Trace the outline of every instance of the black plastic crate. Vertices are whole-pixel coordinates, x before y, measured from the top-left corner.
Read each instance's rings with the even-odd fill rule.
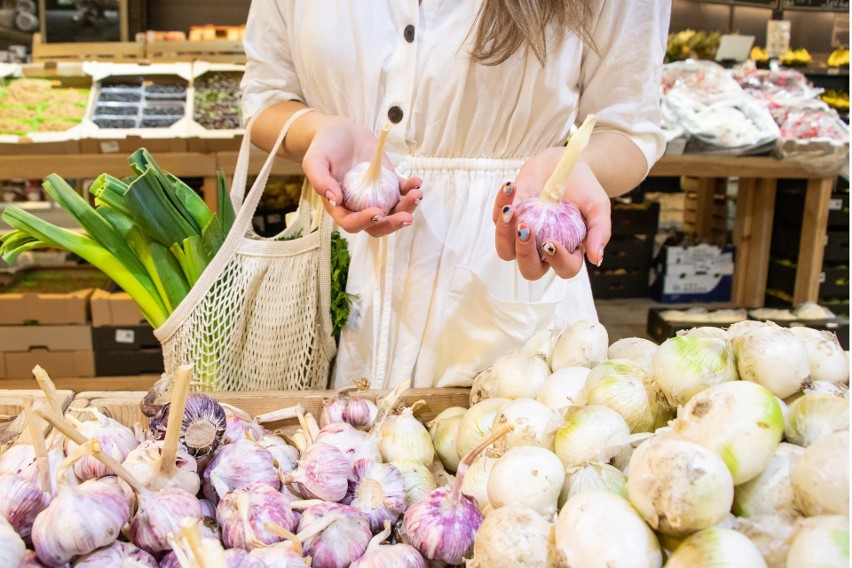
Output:
[[[791,260],[797,260],[799,252],[800,231],[783,227],[776,223],[771,240],[771,253],[773,257]],[[828,230],[826,239],[823,262],[836,263],[847,262],[849,258],[849,234],[848,230]]]
[[[824,264],[820,278],[819,297],[830,298],[848,296],[849,290],[849,266],[844,264],[838,265]],[[772,258],[770,262],[767,274],[767,288],[780,291],[793,296],[798,268],[792,261]]]
[[[152,326],[147,325],[138,326],[108,326],[92,328],[92,340],[94,352],[110,352],[117,351],[124,352],[151,349],[161,349],[161,345],[154,335]]]
[[[164,362],[162,349],[141,349],[139,350],[117,351],[95,351],[94,355],[95,361],[95,372],[97,376],[121,376],[147,374],[158,374],[164,372]]]
[[[802,180],[778,180],[775,208],[775,216],[776,222],[785,225],[787,229],[795,229],[800,230],[803,224],[803,216],[807,182]],[[829,204],[828,227],[833,228],[849,228],[849,192],[838,191],[832,194]]]
[[[607,268],[638,268],[649,269],[653,263],[654,234],[630,234],[628,235],[613,235],[607,244],[605,250],[603,266]]]
[[[647,334],[658,343],[664,342],[668,338],[675,337],[679,331],[688,330],[697,327],[714,327],[727,328],[736,321],[722,322],[704,322],[667,320],[662,317],[661,313],[675,308],[668,307],[664,308],[649,308],[647,322]]]
[[[653,235],[657,232],[660,206],[658,202],[646,202],[629,204],[617,203],[612,203],[612,235],[627,235],[640,234]]]
[[[590,283],[594,297],[600,299],[648,297],[649,293],[649,267],[639,268],[597,268],[588,263]]]

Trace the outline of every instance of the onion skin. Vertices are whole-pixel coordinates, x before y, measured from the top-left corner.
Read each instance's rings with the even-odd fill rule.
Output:
[[[784,399],[809,386],[812,381],[808,356],[804,343],[795,335],[790,330],[773,325],[766,325],[731,340],[737,363],[737,369],[741,379],[755,382],[767,388],[780,398]]]
[[[592,368],[607,358],[609,345],[608,334],[604,326],[598,322],[590,320],[579,320],[566,328],[556,341],[551,357],[550,364],[552,371],[555,372],[566,367],[581,366]]]
[[[628,425],[619,414],[605,406],[593,405],[592,406],[570,407],[566,411],[563,422],[556,434],[554,446],[555,452],[566,467],[575,467],[589,462],[610,463],[622,469],[630,456],[630,431]]]
[[[220,501],[216,509],[216,519],[221,529],[223,544],[229,548],[242,548],[248,550],[258,547],[258,543],[248,541],[243,521],[244,515],[252,529],[255,538],[261,543],[269,545],[279,542],[283,539],[267,530],[264,525],[271,523],[292,532],[296,526],[297,520],[290,507],[288,498],[273,488],[267,485],[255,483],[243,488],[237,489],[225,495]],[[241,511],[241,501],[245,508]]]
[[[804,451],[801,447],[786,443],[780,443],[774,455],[760,475],[747,482],[736,487],[732,511],[739,517],[785,516],[790,517],[799,517],[801,513],[797,510],[791,481],[791,472],[801,457]]]
[[[737,368],[733,356],[724,339],[687,335],[667,339],[660,346],[653,357],[654,379],[672,408],[685,404],[697,393],[716,384],[737,380]]]
[[[511,449],[497,461],[490,473],[487,484],[487,492],[490,505],[495,509],[509,505],[526,505],[540,515],[549,516],[557,512],[557,502],[565,480],[565,469],[557,456],[547,449],[535,446],[519,446]]]
[[[489,398],[473,405],[464,415],[460,424],[456,442],[456,448],[460,458],[465,455],[481,441],[490,435],[493,423],[497,415],[510,401],[503,398]]]
[[[509,505],[498,509],[489,514],[479,528],[474,546],[474,557],[467,565],[471,568],[538,568],[547,566],[548,543],[551,525],[533,510],[522,505]]]
[[[529,225],[534,232],[537,248],[541,251],[542,244],[546,241],[557,243],[566,249],[568,253],[573,253],[586,238],[586,227],[584,219],[580,211],[574,204],[560,200],[554,204],[550,204],[537,197],[533,197],[525,200],[516,206],[516,215],[520,222]]]
[[[849,519],[845,516],[816,516],[798,521],[787,558],[787,568],[797,568],[805,566],[812,568],[845,568],[849,566]]]
[[[460,407],[451,407],[442,411],[428,424],[430,434],[436,454],[447,471],[455,472],[460,461],[456,447],[459,425],[467,409]]]
[[[747,537],[733,530],[716,528],[710,528],[698,532],[686,539],[681,544],[673,553],[666,564],[666,568],[694,568],[700,566],[723,566],[727,568],[766,568],[766,564],[759,550]]]
[[[807,448],[792,471],[791,480],[798,508],[807,516],[828,515],[849,515],[849,431],[844,431],[825,436]]]
[[[805,394],[790,404],[784,431],[786,437],[789,442],[800,446],[807,447],[821,438],[832,433],[849,429],[849,401],[843,398],[828,394]]]

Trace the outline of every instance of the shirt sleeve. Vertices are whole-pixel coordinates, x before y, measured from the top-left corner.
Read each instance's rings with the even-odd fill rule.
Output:
[[[615,131],[628,136],[646,156],[648,171],[665,151],[665,141],[661,128],[660,93],[660,75],[666,47],[672,0],[631,0],[627,2],[616,0],[601,0],[591,33],[595,49],[585,47],[580,76],[580,97],[578,113],[578,124],[591,113],[597,114],[597,131]]]
[[[242,91],[242,110],[244,121],[275,103],[291,100],[305,101],[290,48],[290,35],[288,31],[288,24],[283,14],[280,0],[252,0],[246,26],[244,45],[247,58],[247,63],[241,85]]]

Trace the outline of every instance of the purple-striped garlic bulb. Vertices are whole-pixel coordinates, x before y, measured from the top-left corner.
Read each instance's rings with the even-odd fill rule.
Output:
[[[283,542],[264,548],[256,548],[250,551],[246,559],[248,563],[239,565],[238,568],[306,568],[308,565],[302,556],[301,551],[301,544],[298,545],[298,550],[289,542]],[[316,564],[312,565],[315,568]]]
[[[89,439],[97,439],[104,451],[119,462],[123,461],[127,456],[139,443],[133,431],[119,422],[104,415],[95,408],[85,409],[95,415],[95,420],[89,420],[82,422],[78,428],[79,433]],[[74,464],[73,471],[80,480],[95,479],[106,476],[113,475],[111,471],[93,455],[85,455]],[[66,453],[70,454],[78,445],[69,439],[66,444]]]
[[[216,506],[207,499],[199,499],[199,502],[203,516],[206,517],[216,518]]]
[[[367,430],[372,427],[378,413],[378,408],[375,403],[368,399],[350,396],[352,390],[362,391],[369,388],[369,381],[363,380],[355,384],[338,390],[333,398],[325,400],[319,423],[322,428],[333,423],[345,422],[357,429]]]
[[[337,503],[321,503],[310,507],[303,512],[299,520],[299,540],[303,542],[304,554],[312,558],[312,568],[345,568],[363,555],[372,537],[368,519],[359,511],[349,506]]]
[[[51,500],[50,494],[42,490],[37,481],[25,479],[20,476],[12,474],[1,474],[0,479],[0,517],[8,521],[16,532],[27,542],[29,542],[34,521],[41,512],[47,508]]]
[[[225,551],[224,554],[226,564],[226,568],[267,568],[266,564],[260,560],[252,559],[249,554],[249,552],[240,548],[233,548]]]
[[[255,441],[270,433],[267,429],[257,422],[253,420],[249,414],[240,409],[228,404],[223,404],[226,420],[226,426],[224,435],[222,441],[223,444],[232,444],[238,441],[249,439]]]
[[[303,497],[321,499],[327,501],[339,501],[345,497],[348,489],[347,477],[351,467],[348,459],[336,447],[323,443],[314,443],[303,453],[295,470],[282,476],[282,481]]]
[[[376,461],[383,461],[378,446],[379,438],[378,433],[367,433],[356,429],[351,425],[345,422],[338,422],[322,427],[314,442],[332,445],[342,452],[347,459],[350,467],[359,459],[370,459]]]
[[[246,439],[222,447],[203,473],[203,496],[212,503],[217,505],[221,497],[237,488],[244,487],[256,482],[268,485],[276,489],[280,489],[281,483],[273,455],[265,448],[255,442]]]
[[[243,488],[236,489],[223,497],[216,508],[216,519],[221,528],[223,544],[229,548],[242,548],[247,550],[279,542],[283,539],[265,528],[267,524],[273,524],[289,531],[295,530],[297,520],[290,507],[288,498],[277,490],[267,485],[255,483]]]
[[[47,455],[47,466],[50,483],[50,487],[49,491],[52,497],[56,491],[56,473],[60,464],[65,458],[65,453],[60,445],[46,449]],[[40,468],[37,462],[33,462],[21,470],[18,475],[24,479],[33,483],[37,483],[40,475],[41,475]],[[72,471],[67,471],[65,475],[68,482],[77,485],[79,481]]]
[[[74,557],[92,552],[115,541],[123,526],[130,520],[130,509],[123,492],[114,476],[88,480],[75,487],[63,482],[64,472],[77,457],[73,453],[59,469],[57,494],[45,510],[36,517],[32,531],[32,541],[40,561],[49,566],[63,566]],[[77,448],[83,449],[89,445]]]
[[[426,564],[422,555],[412,546],[402,543],[381,545],[391,534],[391,524],[386,521],[383,531],[375,535],[368,545],[366,552],[359,559],[352,563],[350,568],[426,568]]]
[[[370,162],[362,162],[357,164],[345,174],[341,187],[343,195],[343,206],[352,211],[361,211],[371,208],[378,208],[386,215],[400,200],[399,178],[394,170],[387,168],[382,165],[385,143],[391,124],[386,124],[380,133],[373,157]]]
[[[196,457],[208,455],[217,449],[221,443],[225,443],[224,438],[226,430],[226,412],[218,402],[210,396],[203,393],[190,393],[186,399],[185,408],[181,424],[180,443],[189,455]],[[167,430],[170,402],[161,407],[157,415],[150,420],[149,425],[154,439],[164,439]]]
[[[20,474],[20,472],[35,462],[35,449],[33,445],[29,444],[17,444],[10,447],[2,454],[0,454],[0,475],[5,474]]]
[[[475,499],[463,493],[461,488],[465,473],[477,455],[495,441],[515,428],[514,422],[495,431],[466,454],[459,465],[453,484],[436,489],[410,507],[405,513],[403,519],[403,526],[410,542],[426,559],[442,561],[452,565],[461,564],[472,550],[477,530],[484,519]]]
[[[543,243],[547,241],[558,244],[566,249],[569,253],[573,253],[586,238],[586,226],[582,215],[575,205],[562,200],[565,187],[579,159],[580,155],[587,145],[596,121],[595,115],[588,115],[582,125],[570,138],[562,156],[539,196],[526,199],[515,207],[515,214],[520,223],[528,225],[534,231],[537,249],[541,252]]]
[[[268,450],[272,454],[275,459],[276,467],[280,473],[285,473],[293,471],[297,466],[300,455],[298,449],[290,445],[279,436],[272,434],[266,434],[257,440],[257,443]]]
[[[348,491],[342,502],[364,513],[367,517],[372,531],[380,531],[384,526],[385,522],[395,523],[405,510],[406,502],[405,483],[401,472],[396,466],[388,463],[381,463],[366,459],[356,461],[348,478]]]
[[[22,559],[18,565],[9,564],[9,568],[13,568],[17,565],[17,568],[46,568],[46,565],[39,560],[35,551],[31,550],[26,550]],[[2,562],[0,559],[0,567],[7,568]]]
[[[201,484],[200,478],[196,471],[196,461],[180,445],[176,451],[176,469],[171,476],[161,476],[160,465],[164,442],[159,440],[147,440],[139,445],[130,452],[122,463],[123,467],[145,487],[152,490],[157,490],[161,488],[179,488],[193,495],[199,492]]]
[[[165,488],[155,492],[139,487],[133,487],[137,494],[138,509],[131,521],[130,525],[133,542],[146,551],[154,553],[170,550],[172,546],[169,540],[170,535],[179,534],[182,519],[189,519],[200,520],[202,516],[201,505],[195,496],[177,488]]]
[[[159,564],[152,555],[131,543],[116,541],[110,545],[78,558],[73,564],[73,568],[101,568],[110,567],[159,568]]]
[[[8,521],[0,514],[0,568],[18,568],[24,558],[26,547],[24,542]]]

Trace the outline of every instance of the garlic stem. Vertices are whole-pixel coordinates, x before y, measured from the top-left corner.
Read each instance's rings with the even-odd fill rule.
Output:
[[[352,387],[355,387],[359,391],[366,391],[370,389],[370,381],[366,377],[362,377],[353,383]],[[348,386],[343,388],[349,388]]]
[[[385,144],[390,127],[390,123],[385,123],[379,135],[376,147],[369,167],[364,175],[366,180],[368,180],[372,183],[378,182],[380,178]]]
[[[167,480],[173,476],[177,468],[176,459],[182,425],[193,369],[192,365],[182,365],[177,370],[175,383],[169,408],[167,428],[160,458],[159,471]]]
[[[311,440],[315,440],[319,434],[320,428],[315,418],[312,413],[305,414],[305,418],[309,431],[309,435]]]
[[[478,454],[484,450],[495,441],[515,429],[517,422],[511,422],[492,432],[492,434],[483,440],[463,457],[458,466],[452,492],[452,500],[457,501],[461,491],[462,481],[467,470]]]
[[[304,408],[300,405],[295,405],[255,416],[254,421],[261,424],[265,423],[297,418],[299,409],[304,413]]]
[[[276,524],[270,523],[265,523],[264,526],[266,530],[277,536],[285,539],[292,545],[293,549],[299,556],[303,556],[303,550],[302,543],[297,535]]]
[[[243,527],[244,535],[244,539],[246,543],[254,547],[262,546],[264,543],[258,540],[249,519],[250,494],[246,491],[242,491],[237,497],[237,511],[240,517]]]
[[[59,400],[60,398],[54,384],[45,370],[37,364],[33,369],[33,374],[40,388],[44,393],[51,408],[57,415],[62,415],[62,409]]]
[[[384,397],[379,405],[375,420],[373,426],[370,430],[369,437],[374,437],[379,435],[388,416],[404,392],[410,388],[411,380],[406,380],[401,383],[385,397]]]
[[[297,552],[302,556],[302,543],[325,530],[332,524],[345,516],[338,512],[334,512],[328,514],[317,520],[308,524],[305,529],[297,534],[295,534],[274,523],[265,523],[264,527],[269,531],[277,536],[285,538],[293,544],[294,548],[298,545]]]
[[[24,412],[29,430],[32,445],[35,451],[37,472],[38,472],[39,486],[42,492],[51,494],[50,467],[41,419],[36,416],[33,410],[33,402],[32,397],[28,396],[24,398]]]
[[[324,501],[319,499],[307,499],[305,500],[298,500],[290,502],[289,505],[292,510],[302,509],[306,509],[312,506],[324,503]]]
[[[301,427],[302,433],[305,438],[305,450],[312,445],[314,441],[314,437],[312,435],[305,416],[304,410],[301,405],[297,405],[296,414]],[[301,452],[305,451],[299,448]]]
[[[382,542],[386,540],[390,535],[392,531],[391,525],[390,521],[386,520],[384,522],[384,529],[373,537],[368,544],[367,548],[364,554],[366,554],[375,550],[380,546]]]
[[[108,454],[102,451],[100,444],[95,441],[91,450],[93,455],[121,479],[127,483],[138,495],[143,495],[151,493],[115,459]],[[81,446],[86,445],[89,440],[64,420],[62,416],[45,409],[39,408],[34,412],[39,416],[48,422],[72,441]]]
[[[17,417],[10,415],[4,414],[0,414],[0,422],[4,422],[13,420]]]
[[[217,554],[207,554],[207,550],[204,545],[198,524],[195,520],[187,518],[182,521],[181,526],[181,533],[188,545],[196,561],[196,565],[200,568],[227,568],[222,548],[217,548]]]
[[[569,139],[561,157],[556,167],[542,189],[540,200],[553,204],[560,202],[564,191],[564,187],[571,175],[581,155],[588,143],[596,122],[596,115],[589,113],[583,123]]]

